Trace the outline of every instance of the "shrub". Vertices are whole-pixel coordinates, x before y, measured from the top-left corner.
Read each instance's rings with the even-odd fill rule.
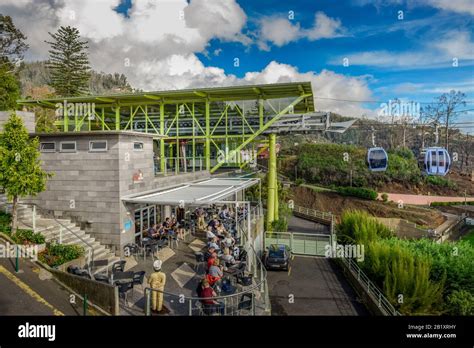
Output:
[[[381,197],[383,201],[383,202],[387,202],[388,200],[388,195],[387,193],[383,193],[381,196]]]
[[[300,178],[298,178],[299,179],[296,179],[295,183],[298,187],[299,186],[301,185],[304,184],[304,180]]]
[[[272,231],[279,232],[287,232],[288,230],[288,223],[286,219],[287,218],[281,218],[272,222]]]
[[[339,193],[346,196],[352,196],[370,200],[376,200],[378,196],[377,192],[373,190],[365,188],[353,187],[339,187],[335,190]]]
[[[461,315],[470,316],[474,315],[474,296],[470,292],[463,290],[455,291],[447,297],[447,302],[446,306],[449,311],[450,315]]]
[[[47,243],[46,250],[39,254],[39,260],[47,264],[52,267],[58,266],[60,265],[78,258],[84,254],[84,248],[78,245],[68,245],[52,243]]]
[[[45,238],[42,234],[38,233],[35,233],[31,230],[20,229],[11,237],[14,239],[16,243],[23,244],[28,243],[37,244],[41,244],[45,243]]]
[[[448,179],[440,176],[426,176],[425,179],[424,179],[427,184],[430,184],[436,186],[451,188],[453,189],[457,187],[456,183],[455,183]]]
[[[342,214],[340,223],[337,227],[338,234],[342,242],[362,244],[366,244],[379,238],[387,238],[392,236],[391,230],[364,211],[346,211]]]
[[[462,205],[474,205],[474,201],[467,201],[465,202],[431,202],[430,206],[445,206]]]

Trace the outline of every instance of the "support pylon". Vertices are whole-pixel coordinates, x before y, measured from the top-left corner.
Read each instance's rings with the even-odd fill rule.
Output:
[[[267,185],[268,189],[267,196],[267,229],[270,229],[275,217],[275,200],[276,186],[275,188],[276,180],[276,171],[277,173],[276,164],[276,134],[269,134],[269,157],[268,168]]]

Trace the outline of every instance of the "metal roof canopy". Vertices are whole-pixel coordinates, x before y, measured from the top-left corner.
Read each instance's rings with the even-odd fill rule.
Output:
[[[150,193],[126,197],[122,198],[122,201],[139,204],[177,205],[183,204],[186,205],[206,205],[221,201],[247,188],[259,183],[260,179],[256,178],[247,179],[239,178],[213,178],[199,182],[186,183],[173,187]]]
[[[306,94],[311,94],[311,97],[305,99],[309,107],[309,111],[314,111],[314,102],[312,96],[311,82],[292,82],[290,83],[280,83],[221,87],[203,88],[163,91],[154,91],[137,93],[121,94],[89,95],[74,97],[68,97],[44,99],[37,100],[29,99],[18,100],[18,103],[24,105],[39,105],[48,108],[55,108],[56,103],[61,103],[65,100],[72,103],[92,103],[99,104],[103,106],[110,106],[133,103],[138,104],[146,102],[165,103],[170,103],[196,101],[213,101],[252,100],[260,98],[267,99],[271,99],[291,97],[295,97]]]

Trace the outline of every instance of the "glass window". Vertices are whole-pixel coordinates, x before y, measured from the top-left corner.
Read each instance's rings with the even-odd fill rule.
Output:
[[[144,143],[142,142],[134,142],[133,147],[135,151],[140,151],[144,149]]]
[[[445,155],[443,151],[438,151],[439,159],[438,165],[441,167],[444,167],[445,166],[445,162],[444,158]]]
[[[431,164],[433,167],[437,166],[437,160],[436,151],[431,151]]]
[[[56,143],[54,142],[44,142],[40,143],[40,151],[43,152],[55,152],[56,150]]]
[[[107,151],[107,141],[103,140],[104,141],[90,141],[89,144],[89,151],[92,152],[103,152]]]
[[[74,141],[70,142],[61,142],[60,145],[60,152],[76,152],[76,142]]]

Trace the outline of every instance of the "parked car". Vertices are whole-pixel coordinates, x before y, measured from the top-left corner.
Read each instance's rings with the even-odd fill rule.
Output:
[[[283,244],[272,244],[266,249],[264,257],[264,264],[267,269],[279,269],[288,270],[289,268],[291,252],[289,247]]]

